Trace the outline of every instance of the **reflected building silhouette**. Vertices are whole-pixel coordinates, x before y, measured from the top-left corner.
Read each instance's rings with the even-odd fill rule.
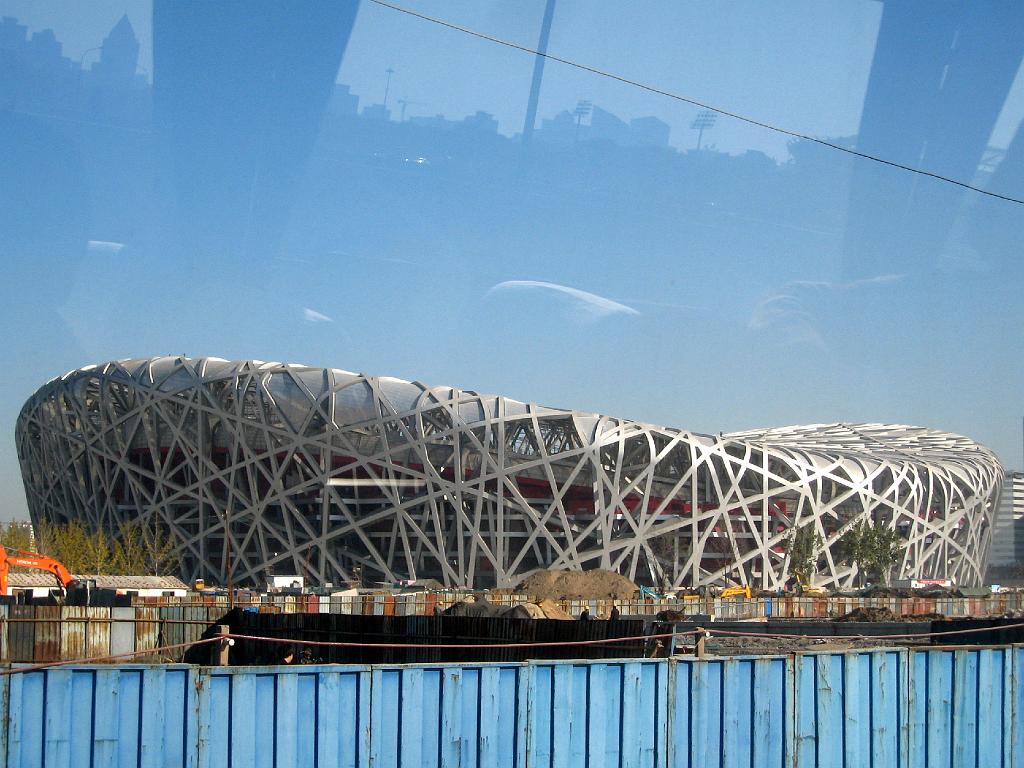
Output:
[[[997,202],[992,205],[973,207],[969,213],[968,237],[975,250],[986,257],[973,266],[986,269],[994,260],[997,264],[1000,270],[1013,266],[1020,270],[1020,260],[1018,243],[999,236],[1000,233],[1020,231],[1020,210],[1015,206]],[[1021,182],[1024,177],[1024,123],[1021,123],[1005,152],[999,153],[999,163],[986,179],[985,188],[1000,193],[1019,197],[1021,193]]]
[[[884,7],[856,145],[860,151],[969,182],[975,175],[1024,53],[1024,5],[984,2],[985,13],[979,12],[978,4],[961,0],[941,6],[888,2]],[[944,250],[966,190],[868,162],[856,163],[851,185],[846,241],[845,273],[849,279],[886,273],[931,271]],[[919,226],[907,227],[910,220]]]
[[[665,148],[669,146],[671,128],[667,123],[653,116],[635,118],[630,121],[631,139],[636,143]]]
[[[387,121],[391,121],[391,113],[389,109],[382,104],[372,104],[363,108],[361,115],[364,119],[370,120]]]
[[[264,266],[284,249],[316,267],[333,267],[340,249],[373,253],[392,247],[407,254],[450,252],[453,219],[464,236],[490,248],[496,224],[502,228],[507,268],[530,271],[549,267],[543,253],[559,253],[566,267],[592,271],[595,252],[634,253],[640,241],[646,252],[670,254],[644,271],[692,269],[694,291],[714,291],[722,265],[743,264],[742,275],[758,291],[812,274],[832,277],[820,254],[842,252],[846,237],[848,279],[904,271],[943,244],[960,203],[959,191],[836,154],[810,142],[793,142],[786,164],[758,152],[678,151],[669,144],[671,126],[655,116],[630,117],[596,104],[584,118],[567,109],[544,119],[527,154],[519,136],[501,134],[494,116],[481,110],[461,117],[400,115],[381,104],[362,105],[347,85],[335,83],[355,11],[328,6],[312,19],[283,5],[253,12],[249,6],[157,2],[154,9],[154,85],[137,73],[138,41],[126,17],[107,34],[96,60],[89,69],[67,59],[52,31],[29,32],[13,18],[0,22],[0,56],[12,65],[0,77],[6,101],[34,114],[81,153],[80,197],[62,204],[87,238],[141,246],[140,272],[200,276],[214,286],[229,284],[269,285]],[[966,104],[963,82],[970,65],[949,66],[942,88],[917,96],[917,107],[903,105],[904,95],[943,75],[942,62],[979,39],[980,31],[961,32],[954,53],[941,59],[936,44],[968,23],[948,14],[927,29],[926,53],[893,51],[911,23],[898,9],[883,24],[858,146],[901,161],[926,149],[924,163],[969,179],[1009,86],[1009,73],[995,86],[983,86],[985,109],[957,123],[944,99]],[[930,222],[931,251],[904,240],[907,216]],[[1017,142],[991,181],[1004,187],[1020,176]],[[1018,31],[1003,33],[998,72],[1013,70]],[[301,271],[294,269],[273,283],[274,291],[301,290]],[[766,247],[785,248],[785,264],[762,260]],[[850,308],[849,317],[864,318],[875,310],[866,304]],[[714,261],[697,257],[700,252],[719,254]],[[924,63],[908,68],[900,56]],[[932,103],[931,117],[918,113]]]
[[[100,82],[116,86],[129,85],[137,76],[139,52],[139,43],[128,17],[124,14],[103,42],[99,61],[93,64],[92,73]]]
[[[558,144],[570,144],[587,141],[605,141],[621,146],[647,145],[668,148],[671,128],[667,123],[653,116],[634,118],[628,123],[612,112],[595,105],[590,108],[589,123],[578,123],[577,115],[568,110],[563,110],[551,118],[542,120],[541,127],[536,134],[538,140]]]
[[[81,86],[81,66],[63,55],[63,48],[51,28],[37,31],[29,37],[27,27],[11,17],[4,17],[0,22],[0,109],[5,109],[68,116],[77,104]]]
[[[164,166],[173,185],[175,255],[209,267],[231,270],[240,256],[252,265],[274,254],[292,207],[295,184],[302,174],[329,100],[334,92],[335,80],[357,11],[358,3],[321,4],[314,14],[305,4],[272,2],[175,2],[156,0],[153,12],[155,118]]]
[[[5,303],[9,312],[12,307],[35,316],[37,323],[61,324],[54,310],[67,294],[67,286],[51,276],[72,270],[84,252],[89,233],[91,192],[79,142],[66,119],[78,115],[82,90],[82,67],[63,55],[63,48],[51,28],[28,34],[28,28],[9,16],[0,21],[0,204],[0,251],[11,264],[17,263],[23,276],[37,280],[31,301],[13,280],[6,281],[10,292]]]
[[[328,109],[328,117],[332,119],[348,116],[355,116],[358,112],[359,97],[351,93],[350,86],[343,84],[336,84],[329,102]]]

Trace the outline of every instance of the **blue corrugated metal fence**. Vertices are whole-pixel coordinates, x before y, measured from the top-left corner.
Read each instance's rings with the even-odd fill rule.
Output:
[[[14,767],[116,766],[213,768],[275,766],[416,767],[541,766],[729,768],[842,768],[1024,767],[1024,747],[1018,714],[1024,694],[1017,672],[1024,659],[1024,646],[946,650],[882,650],[769,657],[388,667],[314,666],[291,668],[199,668],[182,665],[65,667],[3,677],[3,764]]]

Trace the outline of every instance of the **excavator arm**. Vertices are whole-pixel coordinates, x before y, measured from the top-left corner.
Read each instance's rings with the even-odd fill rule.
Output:
[[[54,575],[62,589],[66,592],[67,588],[74,582],[74,578],[67,568],[59,561],[44,555],[23,550],[9,550],[5,547],[0,549],[0,594],[6,595],[8,590],[8,578],[10,567],[15,566],[23,566],[47,571]]]

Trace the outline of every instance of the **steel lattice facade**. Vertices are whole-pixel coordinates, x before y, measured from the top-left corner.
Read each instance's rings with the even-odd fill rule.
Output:
[[[842,560],[842,536],[861,520],[898,529],[905,545],[895,576],[952,579],[968,585],[981,583],[1003,471],[991,451],[963,437],[930,429],[878,424],[804,426],[710,436],[591,414],[543,407],[463,390],[297,365],[167,357],[113,362],[76,370],[49,382],[29,400],[18,419],[16,441],[33,522],[78,520],[113,530],[125,519],[165,526],[179,543],[185,576],[225,581],[229,568],[236,583],[262,584],[268,574],[302,573],[314,583],[435,578],[450,586],[510,586],[535,568],[614,568],[640,583],[679,586],[738,582],[775,590],[790,580],[787,545],[795,527],[812,526],[822,539],[816,583],[832,587],[849,586],[857,567]]]

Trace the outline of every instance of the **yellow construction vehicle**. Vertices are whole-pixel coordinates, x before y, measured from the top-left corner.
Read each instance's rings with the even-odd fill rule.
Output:
[[[822,597],[828,595],[828,591],[820,587],[812,586],[809,582],[805,582],[796,576],[797,590],[798,595],[810,597]]]
[[[752,599],[752,592],[750,586],[730,586],[722,590],[719,596],[723,598],[734,597],[744,597],[747,599]]]

